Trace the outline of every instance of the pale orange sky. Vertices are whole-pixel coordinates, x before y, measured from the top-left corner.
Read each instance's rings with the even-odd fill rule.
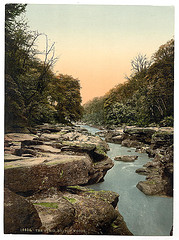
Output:
[[[56,56],[60,58],[54,67],[55,72],[71,75],[75,78],[78,78],[82,87],[81,92],[83,103],[97,96],[103,95],[116,85],[125,81],[125,74],[129,76],[131,67],[130,62],[136,55],[140,53],[145,54],[149,57],[158,49],[160,45],[164,44],[174,36],[174,7],[168,6],[162,6],[158,7],[150,6],[122,6],[118,5],[114,6],[106,5],[63,5],[59,4],[55,5],[49,4],[48,5],[28,4],[26,14],[31,30],[37,30],[47,35],[51,43],[55,41],[55,48]],[[39,39],[39,48],[44,47],[45,38]]]

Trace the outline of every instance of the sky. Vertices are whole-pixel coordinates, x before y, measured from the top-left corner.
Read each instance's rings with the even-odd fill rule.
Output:
[[[157,6],[107,5],[58,4],[28,4],[26,11],[26,15],[30,29],[46,34],[49,40],[49,44],[55,42],[55,56],[59,58],[54,67],[54,72],[71,75],[80,80],[82,101],[84,103],[96,97],[102,96],[119,83],[126,81],[125,76],[131,75],[131,60],[140,53],[146,54],[149,59],[153,53],[157,51],[160,46],[164,44],[174,36],[174,7],[170,6]],[[43,50],[45,46],[45,37],[40,37],[38,43],[39,49]]]

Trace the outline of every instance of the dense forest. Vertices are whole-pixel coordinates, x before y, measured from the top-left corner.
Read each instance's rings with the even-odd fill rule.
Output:
[[[34,125],[46,122],[50,123],[54,123],[58,122],[63,123],[68,123],[80,119],[82,112],[80,89],[80,83],[78,79],[74,79],[72,76],[60,74],[57,77],[53,72],[53,67],[57,59],[55,58],[54,43],[50,46],[47,35],[30,30],[28,26],[25,18],[26,4],[7,4],[5,7],[5,132],[14,131],[25,131],[32,128]],[[44,37],[46,46],[44,51],[40,52],[37,48],[36,43],[40,36]]]
[[[132,73],[130,77],[126,77],[126,82],[118,85],[112,89],[102,97],[97,97],[88,102],[84,106],[84,112],[83,121],[94,125],[117,126],[127,125],[148,126],[173,126],[174,108],[174,38],[158,48],[158,52],[157,50],[149,61],[145,55],[140,54],[131,61]]]
[[[55,56],[55,47],[54,43],[50,45],[46,35],[29,29],[25,18],[26,4],[7,4],[5,8],[5,132],[16,131],[25,131],[38,124],[47,123],[67,123],[80,120],[83,114],[83,121],[94,125],[117,126],[128,125],[147,126],[151,125],[168,126],[173,126],[173,114],[174,105],[173,101],[174,87],[174,38],[163,45],[155,52],[150,60],[144,55],[140,54],[131,61],[132,73],[123,84],[118,85],[112,89],[102,97],[97,97],[87,103],[82,108],[81,104],[80,85],[79,80],[67,75],[60,74],[57,76],[53,71],[53,67],[57,60]],[[44,37],[45,49],[42,53],[37,48],[36,43],[39,37]]]

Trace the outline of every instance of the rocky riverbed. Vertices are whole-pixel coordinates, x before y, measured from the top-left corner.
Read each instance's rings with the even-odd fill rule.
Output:
[[[123,218],[116,208],[119,195],[110,191],[94,191],[78,185],[84,185],[97,183],[103,180],[105,175],[109,169],[113,167],[113,163],[106,153],[108,146],[106,142],[97,137],[91,135],[84,129],[78,127],[74,127],[44,124],[33,130],[33,134],[21,133],[11,133],[5,134],[5,169],[4,176],[5,184],[4,221],[5,233],[32,233],[55,234],[106,234],[133,235],[128,229]]]
[[[97,134],[104,137],[107,142],[116,143],[120,144],[126,147],[133,147],[137,149],[135,150],[141,152],[145,152],[153,159],[141,168],[135,171],[139,174],[146,175],[146,181],[140,181],[137,185],[138,189],[147,195],[160,195],[173,196],[173,128],[161,127],[163,128],[151,127],[144,128],[134,127],[125,127],[124,129],[118,128],[111,130],[103,130]],[[121,160],[122,157],[118,158]]]

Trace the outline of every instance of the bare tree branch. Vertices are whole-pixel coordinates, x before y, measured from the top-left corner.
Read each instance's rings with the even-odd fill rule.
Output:
[[[145,69],[149,68],[152,62],[152,61],[147,59],[146,55],[138,54],[131,62],[132,69],[130,70],[133,70],[135,72],[140,72]]]

